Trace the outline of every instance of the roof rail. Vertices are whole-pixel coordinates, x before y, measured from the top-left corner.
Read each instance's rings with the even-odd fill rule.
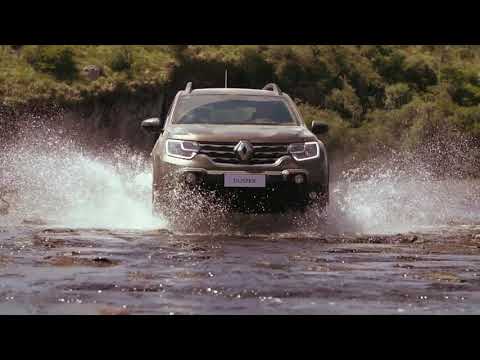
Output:
[[[191,91],[192,89],[192,82],[188,82],[185,89],[185,91],[188,95]]]
[[[268,90],[272,91],[277,95],[281,95],[282,93],[282,92],[278,86],[274,83],[270,83],[266,85],[265,85],[263,89],[261,90]]]

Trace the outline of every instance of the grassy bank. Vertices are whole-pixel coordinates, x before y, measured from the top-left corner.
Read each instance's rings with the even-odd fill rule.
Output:
[[[78,103],[107,95],[134,94],[143,91],[166,91],[169,98],[188,81],[193,81],[195,87],[223,86],[225,68],[229,69],[229,82],[232,87],[260,87],[273,80],[296,100],[307,121],[322,120],[330,124],[333,129],[325,140],[333,153],[349,154],[351,159],[365,159],[377,148],[411,149],[434,140],[468,138],[473,144],[480,136],[480,53],[477,46],[453,46],[361,45],[269,46],[77,46],[0,46],[0,103],[9,107],[41,101],[63,104]],[[88,74],[88,66],[98,72],[92,78]],[[472,159],[478,159],[478,153],[474,153]]]

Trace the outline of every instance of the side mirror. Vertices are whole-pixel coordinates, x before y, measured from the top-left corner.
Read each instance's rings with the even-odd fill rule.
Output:
[[[163,132],[163,128],[162,123],[159,118],[152,118],[142,121],[141,126],[146,132],[153,133],[161,133]]]
[[[329,127],[327,124],[316,121],[313,121],[312,124],[311,128],[312,132],[316,135],[324,134],[328,132],[329,131]]]

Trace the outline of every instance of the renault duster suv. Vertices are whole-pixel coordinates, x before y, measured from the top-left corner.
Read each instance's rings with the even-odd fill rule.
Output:
[[[142,128],[159,136],[151,154],[153,158],[153,180],[152,195],[154,210],[161,205],[172,206],[162,195],[168,189],[195,189],[195,191],[215,193],[221,201],[240,209],[250,209],[270,212],[295,208],[304,209],[313,202],[323,207],[327,206],[329,194],[329,167],[325,145],[315,136],[328,131],[328,125],[314,121],[309,131],[292,99],[275,84],[268,84],[262,90],[227,88],[192,89],[190,81],[184,90],[178,92],[164,121],[156,117],[142,121]]]

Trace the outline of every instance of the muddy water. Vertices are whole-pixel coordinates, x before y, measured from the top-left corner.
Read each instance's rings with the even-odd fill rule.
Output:
[[[268,314],[382,314],[409,313],[414,314],[437,313],[480,313],[480,235],[480,226],[451,226],[430,232],[383,236],[299,234],[239,235],[211,234],[205,235],[177,234],[161,229],[145,231],[133,230],[77,229],[26,225],[0,228],[0,313],[7,314]]]
[[[192,212],[182,210],[183,226],[175,226],[165,218],[151,216],[150,195],[151,173],[149,160],[129,150],[113,146],[111,152],[93,155],[73,141],[66,141],[64,134],[41,137],[37,132],[35,137],[24,136],[27,142],[18,141],[11,147],[3,148],[0,157],[0,190],[4,189],[3,199],[10,205],[0,204],[0,314],[384,314],[459,314],[480,313],[480,181],[432,178],[419,161],[406,168],[394,162],[368,169],[367,175],[357,176],[355,171],[333,181],[327,221],[318,213],[251,216],[224,213],[221,204],[211,204],[211,211],[199,221],[190,222],[196,203],[191,199]],[[172,209],[179,205],[171,201]]]

